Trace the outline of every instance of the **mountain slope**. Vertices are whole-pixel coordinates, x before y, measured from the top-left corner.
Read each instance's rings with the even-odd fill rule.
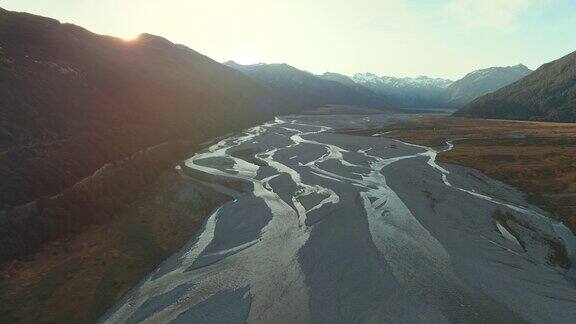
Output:
[[[446,88],[453,82],[450,80],[423,76],[416,78],[399,78],[383,76],[379,76],[371,73],[358,73],[353,78],[354,81],[368,88],[381,95],[385,96],[389,99],[392,106],[398,108],[444,108],[444,95]]]
[[[350,88],[354,90],[360,94],[376,102],[381,102],[385,105],[389,100],[385,95],[379,94],[372,90],[356,82],[350,77],[337,73],[327,72],[323,74],[317,76],[321,79],[329,81],[337,82]]]
[[[361,85],[357,83],[351,78],[345,75],[344,75],[337,73],[329,72],[327,72],[323,74],[318,76],[320,78],[325,80],[337,82],[353,87],[362,87]]]
[[[476,99],[454,114],[456,116],[509,119],[569,122],[576,122],[576,51],[559,59],[543,65],[531,74],[516,82],[495,92]]]
[[[495,91],[503,87],[515,82],[533,72],[521,63],[520,65],[505,67],[494,67],[473,71],[461,79],[454,82],[446,89],[446,99],[448,107],[452,107],[459,108],[478,97]]]
[[[94,34],[80,27],[25,13],[10,12],[0,9],[0,178],[0,209],[25,203],[41,196],[55,194],[87,176],[106,163],[120,159],[144,148],[175,139],[185,139],[199,142],[270,118],[276,112],[277,100],[265,89],[244,75],[190,49],[159,37],[145,34],[131,42]]]
[[[387,99],[355,84],[351,85],[344,82],[326,79],[298,69],[286,64],[267,64],[241,65],[230,61],[225,64],[238,70],[244,73],[256,81],[301,109],[308,108],[315,108],[329,104],[334,104],[360,106],[375,108],[387,107]]]

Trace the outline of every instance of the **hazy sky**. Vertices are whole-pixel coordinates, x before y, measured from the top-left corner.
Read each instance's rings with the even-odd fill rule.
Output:
[[[160,35],[174,42],[184,44],[219,61],[233,59],[243,63],[267,62],[272,63],[284,62],[315,73],[330,71],[351,75],[357,72],[371,72],[382,75],[399,76],[412,76],[425,75],[455,79],[474,69],[523,63],[533,68],[576,50],[576,0],[358,0],[354,1],[334,0],[139,0],[0,0],[0,7],[11,10],[30,12],[77,24],[98,33],[130,38],[144,32]]]

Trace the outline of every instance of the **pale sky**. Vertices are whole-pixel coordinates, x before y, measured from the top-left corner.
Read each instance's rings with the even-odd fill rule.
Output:
[[[0,0],[0,7],[10,10],[31,12],[82,26],[96,33],[112,35],[128,39],[145,32],[162,36],[174,42],[186,45],[221,62],[232,59],[244,64],[261,62],[270,63],[286,63],[317,74],[329,71],[352,75],[358,72],[368,72],[396,77],[424,75],[457,79],[473,70],[493,66],[504,66],[522,63],[533,69],[543,64],[576,50],[576,0],[358,0],[354,1],[332,0],[139,0]]]

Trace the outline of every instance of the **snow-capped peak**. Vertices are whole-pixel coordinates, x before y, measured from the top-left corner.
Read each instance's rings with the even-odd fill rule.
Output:
[[[414,78],[406,77],[400,78],[384,76],[379,76],[375,74],[371,73],[359,73],[353,76],[353,80],[358,83],[361,84],[384,85],[394,87],[427,87],[446,88],[454,82],[446,79],[438,78],[432,78],[425,76],[421,76]]]

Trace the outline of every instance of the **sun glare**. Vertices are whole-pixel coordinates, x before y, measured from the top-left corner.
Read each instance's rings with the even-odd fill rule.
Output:
[[[122,35],[124,36],[119,36],[119,38],[126,42],[134,42],[138,40],[140,36],[141,35]]]
[[[259,63],[257,53],[251,50],[247,50],[243,49],[244,50],[237,50],[232,52],[230,56],[229,56],[231,60],[235,61],[235,62],[243,65],[247,65]]]

